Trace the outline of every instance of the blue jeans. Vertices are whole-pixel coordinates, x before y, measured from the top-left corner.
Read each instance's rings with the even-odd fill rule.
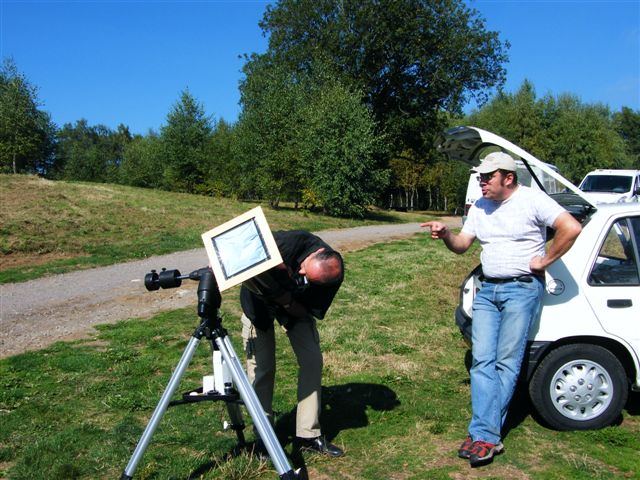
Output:
[[[480,440],[495,444],[500,442],[501,432],[520,371],[530,327],[533,319],[539,314],[544,287],[542,280],[535,279],[529,283],[518,281],[500,284],[484,282],[473,303],[472,344],[472,364],[470,372],[471,385],[472,417],[469,427],[469,434],[474,441]]]

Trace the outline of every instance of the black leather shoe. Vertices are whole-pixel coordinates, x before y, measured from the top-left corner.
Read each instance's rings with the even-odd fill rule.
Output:
[[[304,438],[296,437],[298,448],[301,452],[305,452],[305,451],[323,454],[332,457],[340,457],[344,455],[344,451],[343,450],[327,441],[324,436],[319,436],[312,438]]]

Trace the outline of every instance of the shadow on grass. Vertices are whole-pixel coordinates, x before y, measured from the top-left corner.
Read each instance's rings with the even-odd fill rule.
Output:
[[[510,431],[518,427],[529,415],[533,415],[534,411],[529,397],[527,385],[521,382],[519,382],[512,398],[502,431],[502,437],[505,438]]]
[[[348,384],[326,387],[322,388],[322,410],[320,420],[323,435],[330,442],[343,430],[366,427],[370,424],[366,413],[369,407],[379,411],[387,411],[396,408],[400,403],[395,392],[386,386],[366,383],[346,383]],[[294,442],[295,436],[296,407],[289,412],[279,417],[276,423],[275,431],[284,449],[287,445],[292,445],[291,459],[295,468],[301,468],[303,475],[306,470],[304,459],[301,453],[296,450]]]
[[[640,392],[630,392],[627,402],[626,407],[625,407],[629,415],[637,416],[640,415]]]
[[[387,411],[396,408],[400,403],[395,392],[386,386],[376,384],[360,383],[350,383],[342,385],[323,387],[322,394],[323,399],[321,417],[322,432],[327,440],[331,441],[343,430],[366,427],[370,424],[366,413],[368,408],[380,411]],[[283,449],[290,449],[291,453],[289,457],[292,463],[292,468],[300,470],[300,479],[308,478],[304,457],[295,447],[295,437],[296,407],[290,411],[278,416],[274,430]],[[223,457],[223,462],[241,454],[253,455],[254,442],[250,442],[242,446],[236,446]],[[202,464],[189,475],[189,479],[199,478],[203,475],[220,466],[220,461],[210,461]]]
[[[537,412],[533,406],[528,391],[528,382],[524,379],[528,366],[527,358],[525,356],[525,361],[521,370],[521,377],[518,382],[513,398],[512,398],[502,434],[503,438],[507,436],[509,432],[523,423],[527,416],[531,415],[535,421],[546,428],[553,429]],[[640,416],[640,392],[630,391],[626,404],[624,408],[630,416]],[[467,350],[465,357],[465,365],[468,373],[471,366],[471,351]],[[620,425],[624,419],[621,414],[611,425]]]

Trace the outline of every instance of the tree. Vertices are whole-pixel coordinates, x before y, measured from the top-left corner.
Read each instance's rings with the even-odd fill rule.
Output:
[[[410,150],[406,150],[400,155],[392,158],[389,163],[392,175],[393,182],[393,186],[401,190],[404,194],[404,198],[399,198],[399,206],[411,210],[415,209],[418,205],[418,197],[419,189],[426,165],[422,162],[418,161],[414,152]],[[395,206],[395,202],[391,201],[390,207]]]
[[[204,193],[219,197],[222,196],[237,196],[240,190],[237,185],[238,181],[238,175],[240,171],[240,165],[234,153],[234,145],[237,136],[235,126],[228,123],[223,119],[215,123],[207,150],[207,155],[210,159],[207,173],[205,183],[202,187]]]
[[[511,141],[532,154],[542,159],[548,159],[550,154],[550,139],[548,132],[550,124],[548,99],[541,101],[536,98],[535,88],[530,81],[524,80],[519,89],[513,94],[500,93],[491,101],[478,111],[474,112],[467,117],[467,124],[479,127],[497,134]]]
[[[81,119],[74,124],[65,124],[58,134],[57,168],[61,171],[60,176],[65,179],[98,182],[116,182],[120,179],[119,170],[127,143],[131,141],[131,136],[126,126],[120,125],[116,132],[103,125],[90,126],[86,119]]]
[[[165,157],[165,166],[163,172],[163,184],[165,189],[190,193],[195,191],[197,185],[203,183],[208,169],[207,147],[212,132],[211,119],[205,115],[204,109],[188,91],[184,90],[181,94],[180,100],[173,107],[167,117],[167,125],[162,127],[160,137]]]
[[[488,130],[509,140],[544,161],[556,165],[564,177],[577,184],[588,171],[597,168],[630,168],[632,161],[619,134],[615,130],[608,107],[598,104],[583,104],[575,95],[565,94],[555,97],[549,95],[540,100],[536,98],[535,90],[530,82],[526,80],[515,94],[500,93],[490,102],[467,117],[463,123]]]
[[[605,105],[584,105],[573,95],[565,94],[558,98],[554,116],[549,132],[552,139],[552,149],[549,161],[557,166],[563,175],[577,185],[587,172],[597,168],[631,168],[632,160],[625,150],[625,146],[622,139],[613,128],[610,111]]]
[[[154,188],[159,188],[163,180],[163,168],[164,170],[162,151],[162,145],[158,135],[151,131],[146,137],[136,136],[126,145],[123,154],[123,159],[119,171],[120,183],[139,187]]]
[[[505,74],[502,64],[508,59],[505,52],[508,45],[500,42],[497,33],[486,31],[484,22],[475,10],[469,9],[459,0],[282,0],[274,6],[268,6],[260,26],[269,37],[268,55],[286,65],[290,72],[303,72],[313,68],[319,55],[337,72],[341,79],[363,92],[366,104],[370,107],[378,124],[389,136],[397,151],[408,147],[420,151],[431,147],[425,140],[425,133],[440,130],[440,111],[460,112],[469,97],[483,103],[489,91],[504,84]]]
[[[15,64],[12,59],[5,59],[0,70],[0,171],[16,173],[26,172],[46,174],[51,166],[54,147],[55,126],[52,122],[48,113],[40,110],[37,95],[37,89],[28,82],[24,75],[19,73]]]
[[[626,145],[627,151],[634,160],[634,165],[636,169],[640,169],[640,111],[634,111],[627,107],[622,107],[621,111],[613,114],[613,124],[616,131],[622,138]]]
[[[426,190],[428,198],[426,208],[430,210],[449,211],[456,211],[456,209],[464,204],[467,181],[469,177],[469,168],[466,164],[456,161],[438,161],[428,165],[423,174],[421,181],[421,186]]]
[[[300,118],[301,106],[306,101],[305,88],[305,80],[297,78],[279,63],[268,55],[254,56],[244,67],[245,78],[240,86],[242,110],[237,127],[238,150],[243,176],[243,189],[246,194],[259,196],[267,199],[271,207],[277,207],[283,198],[295,199],[301,192],[299,144],[298,130],[305,121]]]
[[[338,216],[361,216],[387,182],[387,175],[380,167],[380,159],[386,157],[370,111],[362,102],[362,94],[342,83],[331,67],[318,57],[306,72],[292,72],[279,60],[267,54],[253,57],[245,66],[246,77],[241,86],[241,102],[243,106],[236,133],[241,153],[243,176],[246,188],[268,199],[271,206],[276,207],[284,199],[320,206],[327,213]]]
[[[360,100],[361,96],[359,92],[355,92],[338,82],[323,82],[315,89],[299,118],[305,119],[300,129],[301,171],[299,176],[307,190],[318,200],[325,213],[335,216],[363,217],[368,207],[376,201],[378,194],[386,188],[389,179],[388,172],[378,166],[380,158],[386,157],[384,138],[376,133],[374,120],[370,111]]]

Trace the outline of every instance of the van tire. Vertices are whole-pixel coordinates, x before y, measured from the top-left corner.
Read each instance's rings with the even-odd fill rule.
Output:
[[[622,364],[610,351],[600,346],[588,344],[574,344],[562,346],[553,350],[545,357],[535,371],[529,385],[529,393],[534,407],[544,421],[557,430],[585,430],[602,428],[612,424],[619,419],[622,410],[627,401],[629,384]]]

